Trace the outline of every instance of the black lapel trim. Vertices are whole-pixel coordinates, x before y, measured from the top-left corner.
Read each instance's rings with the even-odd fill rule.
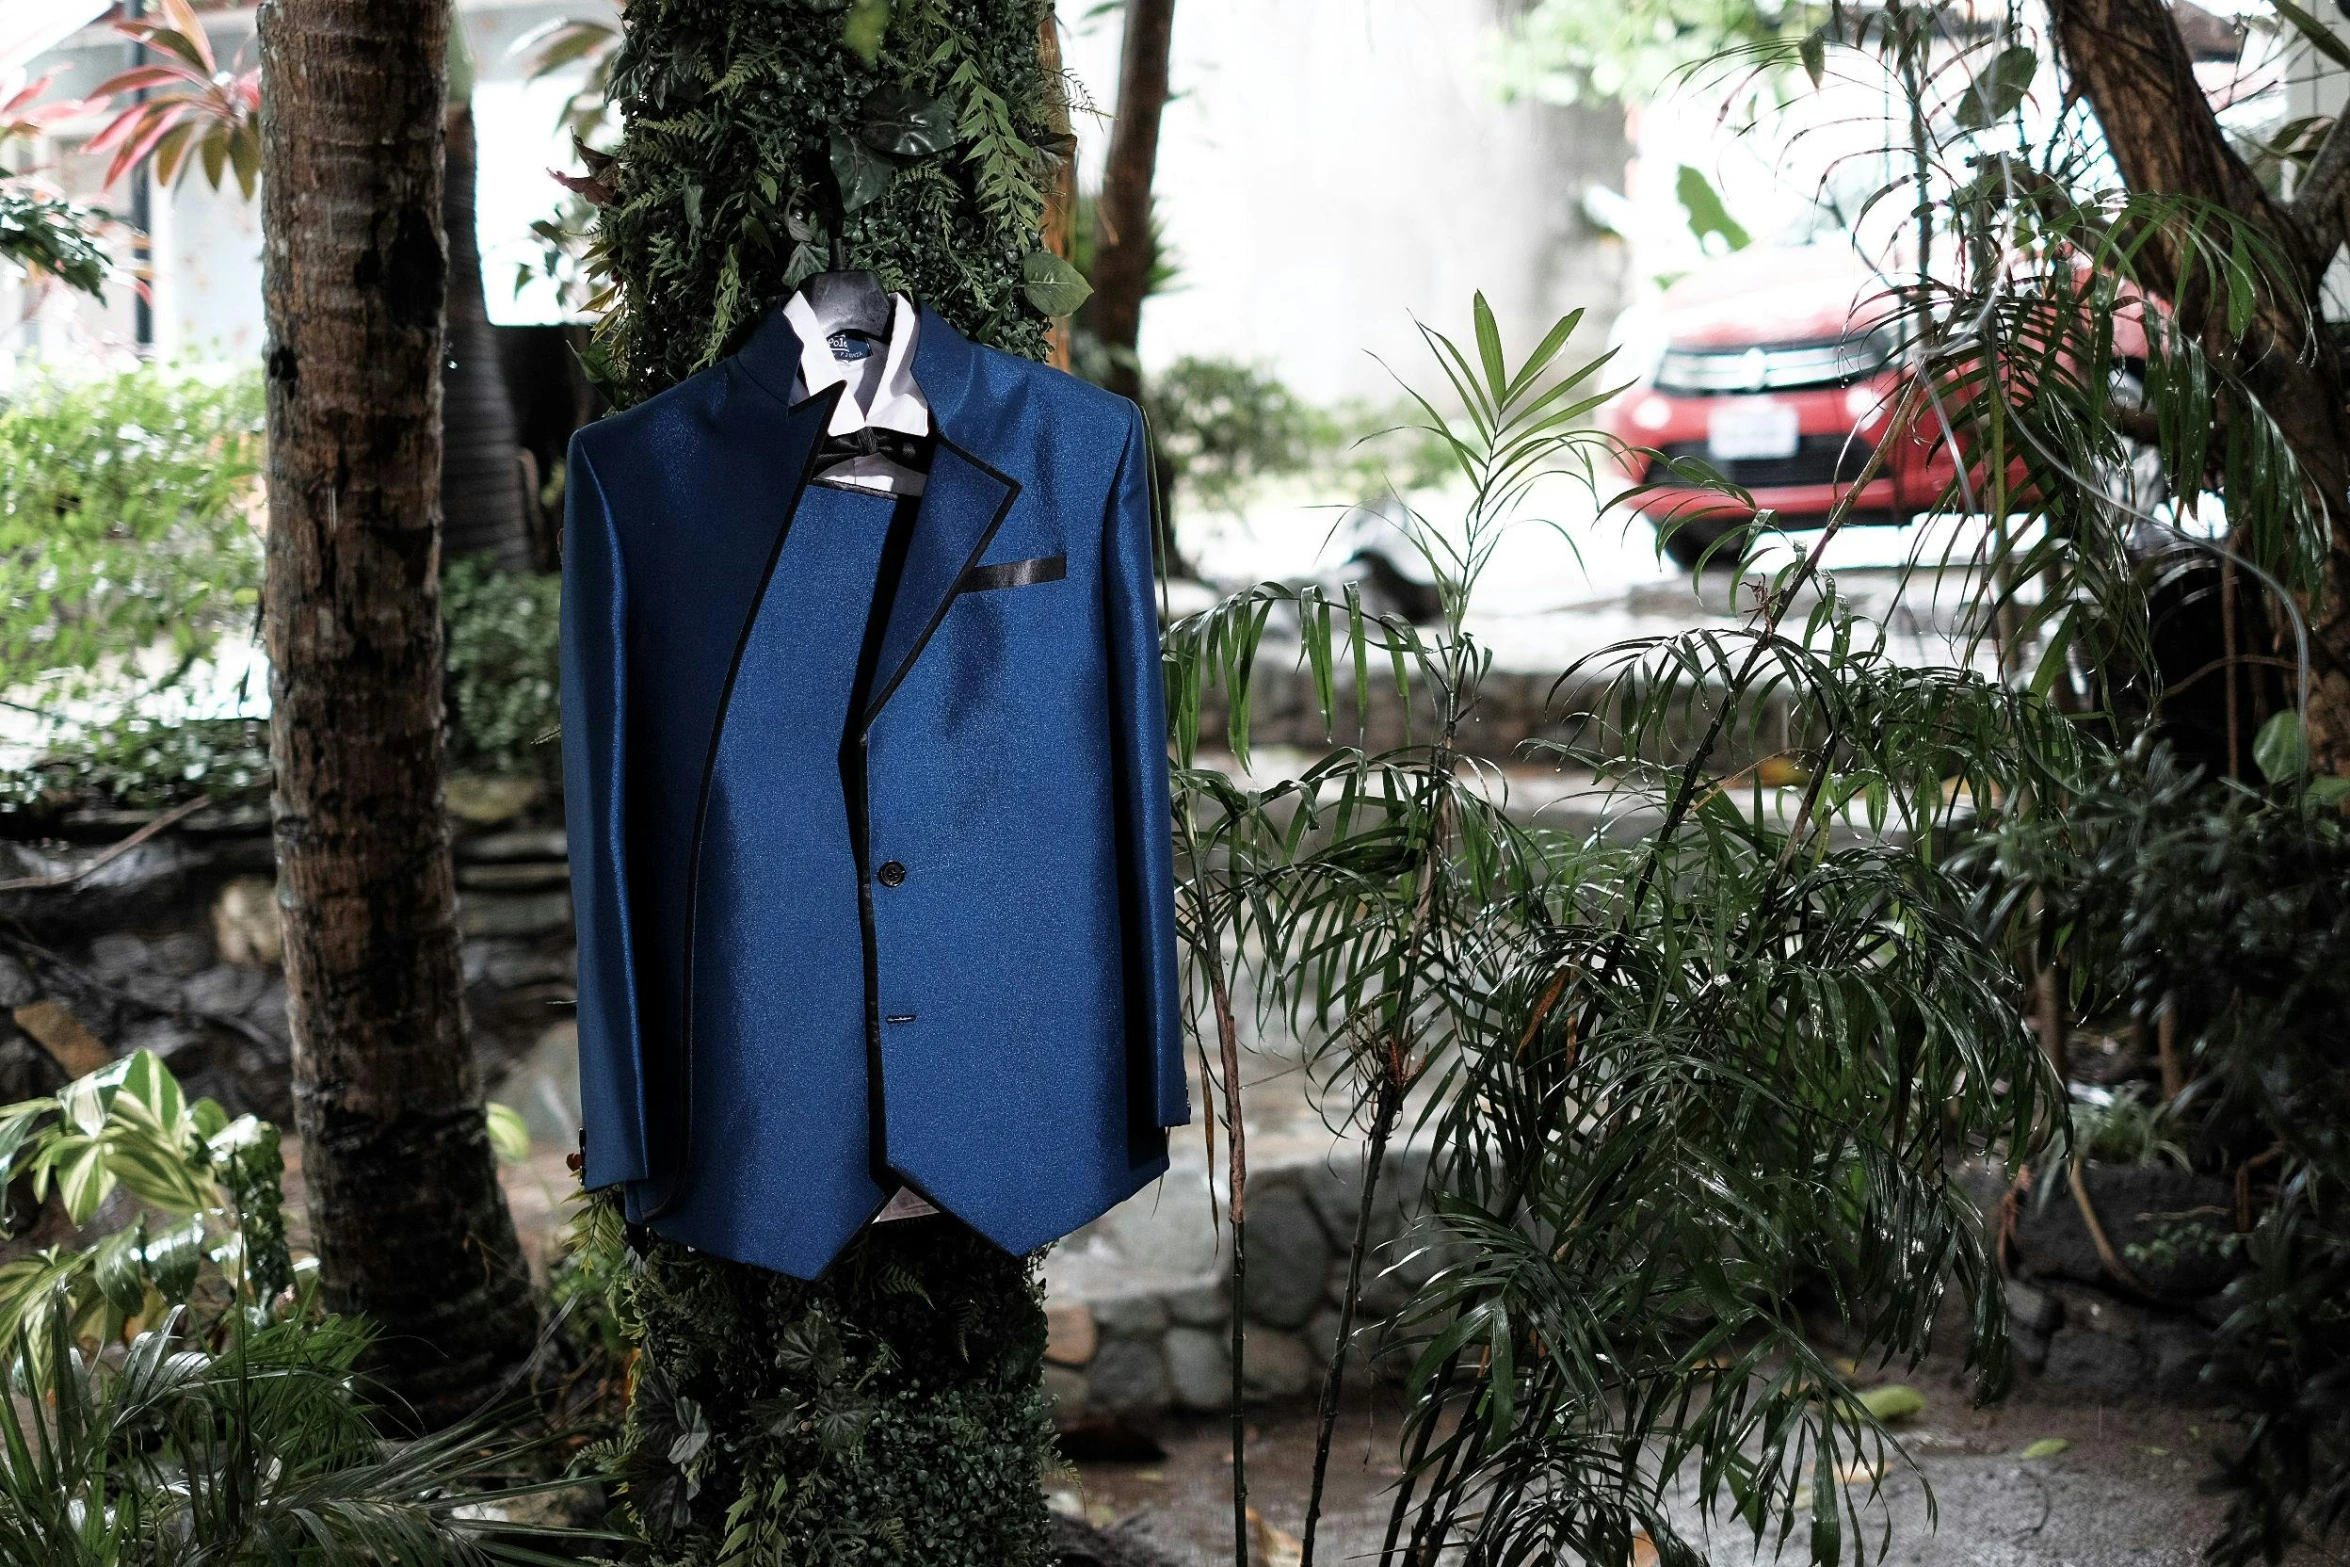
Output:
[[[717,758],[732,697],[747,646],[801,498],[813,474],[834,407],[847,388],[845,381],[787,408],[787,417],[796,417],[813,404],[824,404],[815,436],[797,478],[787,496],[775,538],[736,641],[714,714],[710,738],[697,790],[687,869],[685,924],[682,943],[681,1008],[680,1020],[682,1100],[679,1119],[682,1131],[679,1173],[668,1194],[637,1221],[647,1223],[671,1209],[691,1186],[694,1040],[694,983],[701,862],[709,801]],[[765,385],[745,372],[746,377],[766,392]]]
[[[1003,485],[1005,492],[993,516],[972,547],[954,583],[885,686],[870,702],[861,728],[868,730],[917,662],[957,598],[961,596],[970,573],[996,535],[1022,490],[1021,484],[941,433],[937,437],[939,443]]]
[[[962,574],[958,589],[963,592],[979,592],[1041,584],[1063,580],[1066,576],[1066,558],[1064,553],[1004,563],[970,567]]]

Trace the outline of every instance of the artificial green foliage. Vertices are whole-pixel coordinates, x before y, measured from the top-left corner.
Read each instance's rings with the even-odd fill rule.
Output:
[[[140,370],[83,382],[38,382],[0,410],[0,689],[14,688],[13,700],[53,699],[106,682],[133,691],[168,686],[226,630],[251,624],[260,589],[261,549],[257,528],[263,409],[258,373],[219,383]]]
[[[1061,85],[1039,67],[1040,1],[915,0],[849,9],[812,0],[757,0],[721,7],[702,0],[646,0],[631,7],[610,82],[626,125],[611,162],[590,160],[605,194],[590,262],[616,286],[597,344],[617,400],[631,403],[723,357],[805,277],[842,259],[921,299],[975,339],[1034,357],[1044,350],[1044,310],[1068,301],[1067,279],[1031,271],[1050,171],[1050,106]],[[843,39],[852,24],[869,57]]]
[[[1042,1567],[1049,1559],[1040,1485],[1053,1448],[1040,1374],[1045,1335],[1037,1260],[1013,1258],[948,1218],[876,1226],[813,1284],[707,1255],[645,1235],[603,1268],[615,1279],[620,1321],[640,1348],[633,1399],[617,1454],[625,1512],[648,1543],[650,1567],[867,1563],[925,1567]],[[604,1247],[624,1243],[605,1225]]]
[[[442,584],[445,637],[444,695],[449,717],[448,765],[452,771],[559,779],[561,768],[559,741],[559,579],[553,576],[499,571],[475,558],[451,563]]]

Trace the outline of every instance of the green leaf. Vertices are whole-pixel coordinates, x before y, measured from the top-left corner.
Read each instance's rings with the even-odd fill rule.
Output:
[[[1971,82],[1959,101],[1955,118],[1960,128],[1983,129],[2016,110],[2030,90],[2039,64],[2036,53],[2030,46],[2018,44],[2002,49]]]
[[[2321,807],[2337,807],[2346,800],[2350,800],[2350,778],[2329,775],[2311,778],[2304,792],[2311,803]]]
[[[2067,1451],[2072,1444],[2068,1439],[2057,1437],[2038,1439],[2026,1446],[2019,1455],[2023,1458],[2036,1460],[2054,1457]]]
[[[116,1176],[107,1158],[105,1146],[96,1138],[72,1137],[64,1140],[57,1163],[59,1192],[69,1216],[77,1226],[88,1222],[115,1188]]]
[[[2280,785],[2300,779],[2308,771],[2308,754],[2306,738],[2300,715],[2291,709],[2273,715],[2261,728],[2254,742],[2254,760],[2264,777],[2272,784]]]
[[[1480,290],[1473,298],[1473,326],[1481,366],[1491,395],[1498,404],[1507,384],[1506,367],[1497,322],[1485,297]]]
[[[1091,286],[1074,266],[1051,252],[1040,248],[1029,253],[1023,262],[1024,293],[1030,304],[1046,317],[1063,317],[1075,311],[1092,294]]]
[[[885,195],[897,170],[889,159],[867,147],[861,142],[845,134],[836,133],[830,139],[830,163],[840,190],[844,212],[854,212]]]
[[[951,147],[955,139],[955,117],[952,108],[942,100],[902,86],[886,86],[868,96],[862,108],[862,122],[858,128],[858,138],[874,151],[903,158],[919,158],[935,155]]]
[[[842,37],[843,46],[870,67],[876,64],[891,18],[891,0],[854,0],[844,21]]]
[[[138,1126],[177,1146],[189,1142],[195,1130],[181,1085],[153,1051],[139,1050],[130,1057],[120,1087],[110,1106],[111,1117],[120,1123]]]
[[[1922,1412],[1928,1402],[1915,1388],[1904,1384],[1887,1384],[1863,1391],[1858,1398],[1859,1403],[1880,1421],[1889,1423],[1908,1418]]]
[[[1751,244],[1751,235],[1728,211],[1721,198],[1702,172],[1684,163],[1679,169],[1676,182],[1676,194],[1688,217],[1690,228],[1701,240],[1711,233],[1720,235],[1730,251],[1739,251]]]
[[[2289,0],[2273,0],[2278,14],[2294,27],[2313,48],[2337,65],[2350,67],[2350,47],[2314,16]]]
[[[147,1281],[144,1263],[144,1221],[135,1221],[132,1225],[104,1237],[94,1250],[94,1274],[99,1290],[109,1304],[126,1316],[136,1313],[144,1301]]]
[[[184,1303],[195,1284],[203,1254],[204,1228],[202,1220],[194,1219],[151,1235],[146,1244],[144,1254],[149,1276],[167,1303],[174,1305]]]
[[[1813,86],[1817,88],[1823,84],[1825,70],[1827,38],[1824,27],[1814,30],[1804,38],[1799,46],[1799,55],[1802,66]]]
[[[508,1105],[493,1101],[486,1104],[485,1113],[490,1143],[498,1159],[509,1164],[520,1164],[528,1159],[531,1145],[527,1126],[521,1114]]]

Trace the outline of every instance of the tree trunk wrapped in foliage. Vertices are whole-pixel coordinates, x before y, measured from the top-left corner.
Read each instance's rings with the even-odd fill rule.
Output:
[[[612,159],[596,158],[586,194],[602,205],[594,262],[608,271],[613,303],[592,357],[619,405],[634,403],[723,358],[807,276],[837,264],[876,270],[889,288],[913,293],[975,340],[1034,357],[1045,351],[1047,314],[1070,309],[1072,272],[1039,244],[1055,82],[1039,64],[1040,0],[863,0],[847,9],[795,0],[634,0],[612,76],[626,131]],[[1040,1377],[1045,1334],[1035,1260],[1012,1258],[945,1216],[872,1228],[813,1285],[636,1233],[622,1310],[643,1353],[622,1445],[625,1509],[660,1563],[886,1561],[934,1567],[1022,1567],[1047,1560],[1048,1529],[1038,1480],[1053,1454]]]

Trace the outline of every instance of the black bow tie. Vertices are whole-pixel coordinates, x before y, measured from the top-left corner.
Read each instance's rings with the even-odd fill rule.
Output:
[[[927,471],[932,442],[930,437],[910,435],[899,431],[869,425],[855,431],[827,436],[818,449],[817,460],[819,469],[860,457],[881,457],[908,469]]]

